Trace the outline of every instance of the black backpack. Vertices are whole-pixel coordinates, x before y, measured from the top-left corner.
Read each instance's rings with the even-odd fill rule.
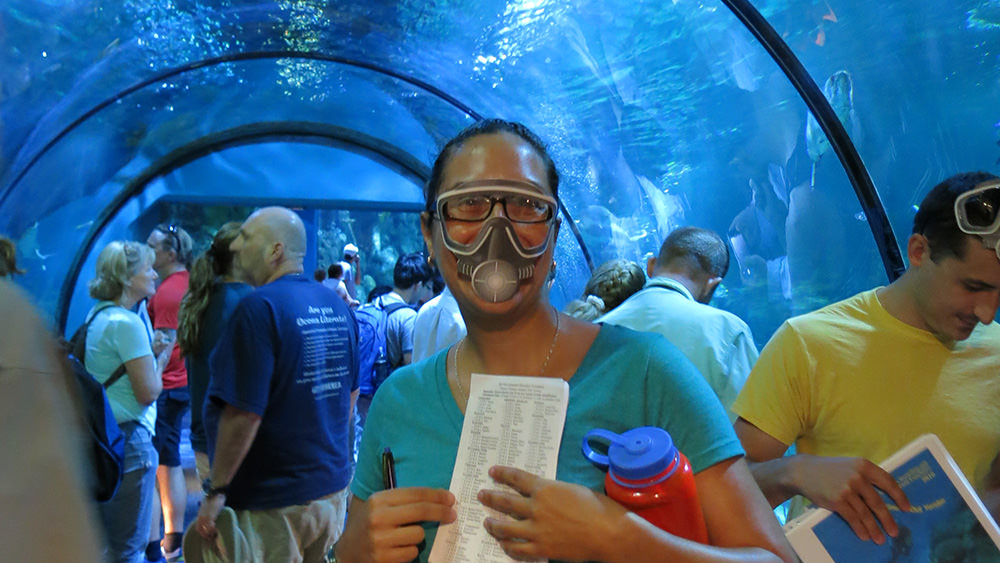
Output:
[[[67,344],[67,359],[78,385],[82,408],[90,437],[86,449],[90,458],[93,477],[92,493],[97,502],[106,502],[112,498],[117,491],[123,476],[124,461],[125,437],[115,419],[105,391],[126,373],[124,364],[120,366],[102,386],[85,368],[85,356],[87,332],[92,321],[101,311],[113,305],[108,305],[95,311],[91,318],[78,329]]]
[[[361,395],[372,395],[390,374],[392,370],[389,362],[386,342],[387,338],[387,319],[393,312],[410,306],[403,303],[394,303],[387,305],[384,309],[375,302],[360,306],[355,312],[358,329],[359,385]]]

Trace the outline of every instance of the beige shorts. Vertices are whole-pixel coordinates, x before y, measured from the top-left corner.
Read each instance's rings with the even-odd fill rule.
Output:
[[[226,522],[232,513],[220,515],[219,526],[220,537],[217,546],[203,545],[195,530],[190,528],[185,536],[184,554],[186,561],[212,563],[219,561],[238,563],[322,563],[326,554],[340,536],[345,522],[349,492],[345,489],[306,504],[266,510],[245,510],[235,512],[236,523]]]

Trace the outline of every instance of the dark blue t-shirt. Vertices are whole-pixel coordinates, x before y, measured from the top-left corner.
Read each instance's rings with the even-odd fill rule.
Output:
[[[205,424],[210,452],[215,452],[219,416],[226,403],[263,417],[255,440],[230,485],[226,504],[237,510],[259,510],[301,504],[341,490],[349,484],[351,452],[348,437],[351,392],[358,388],[357,327],[353,314],[334,291],[301,275],[288,275],[263,286],[241,300],[210,359],[212,374],[205,410]]]
[[[223,331],[229,324],[229,319],[242,297],[254,290],[249,284],[233,282],[216,284],[209,298],[208,304],[201,318],[201,324],[199,328],[198,353],[186,353],[185,358],[191,402],[191,437],[192,449],[197,452],[208,453],[207,442],[203,422],[203,416],[206,393],[210,379],[209,356],[221,337]]]

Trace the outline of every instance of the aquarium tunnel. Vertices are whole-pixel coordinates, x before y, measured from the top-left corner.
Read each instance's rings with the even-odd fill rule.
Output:
[[[593,267],[618,256],[643,262],[677,226],[694,225],[715,230],[732,244],[733,263],[713,303],[747,319],[760,346],[786,318],[890,281],[905,268],[901,253],[919,200],[935,183],[959,171],[1000,169],[1000,3],[996,0],[691,0],[651,1],[483,0],[468,1],[174,0],[8,0],[0,5],[0,233],[17,243],[17,260],[26,273],[18,278],[58,328],[77,325],[92,302],[86,291],[99,250],[112,239],[144,240],[154,225],[165,222],[184,226],[203,250],[217,227],[262,205],[290,205],[303,216],[311,238],[306,270],[334,262],[347,242],[359,246],[366,288],[391,281],[392,264],[401,253],[423,250],[417,214],[423,207],[421,188],[439,146],[472,121],[493,116],[524,122],[547,142],[559,169],[562,226],[556,249],[557,275],[551,298],[557,307],[579,296]]]

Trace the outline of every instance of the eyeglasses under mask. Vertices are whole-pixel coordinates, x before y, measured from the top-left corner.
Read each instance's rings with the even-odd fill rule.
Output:
[[[957,223],[960,230],[967,234],[979,236],[985,247],[994,249],[1000,260],[1000,213],[1000,179],[981,185],[958,196],[955,202],[954,209]]]
[[[557,203],[555,199],[541,193],[531,184],[522,182],[503,180],[484,180],[465,183],[439,197],[436,206],[437,215],[445,220],[472,222],[484,221],[492,214],[497,202],[502,205],[505,216],[513,222],[525,224],[543,223],[549,221],[554,217]]]

